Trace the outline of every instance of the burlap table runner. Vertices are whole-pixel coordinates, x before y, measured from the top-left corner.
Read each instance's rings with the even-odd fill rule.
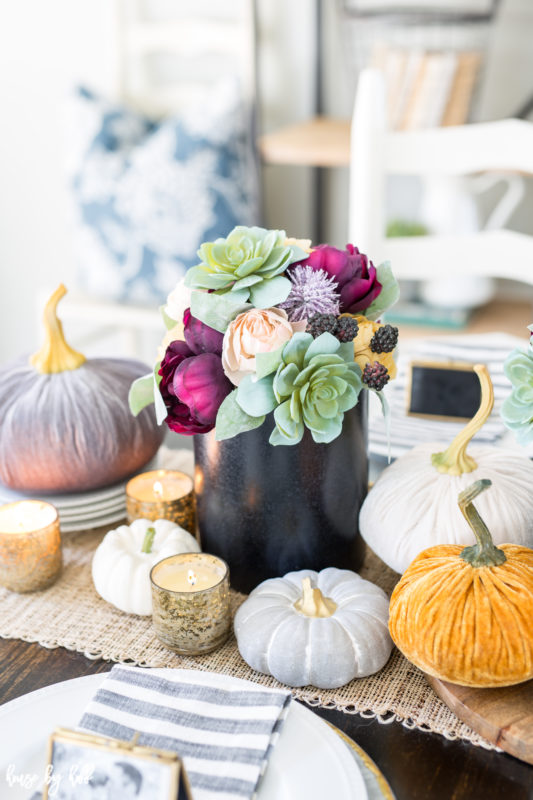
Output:
[[[240,656],[233,635],[223,647],[211,654],[200,657],[182,657],[169,650],[155,639],[150,619],[122,613],[101,599],[94,589],[91,576],[91,563],[94,550],[106,531],[98,530],[64,536],[64,571],[57,583],[46,591],[25,595],[14,594],[4,589],[0,590],[0,637],[39,643],[47,648],[63,647],[83,653],[90,659],[101,658],[123,663],[154,667],[176,667],[214,671],[253,681],[266,686],[280,686],[276,680],[251,670]],[[449,739],[462,739],[489,749],[494,747],[463,723],[440,701],[417,668],[412,665],[395,649],[387,665],[374,676],[353,681],[338,690],[322,690],[312,687],[292,689],[294,696],[307,703],[376,718],[383,723],[396,719],[408,727],[439,733]],[[390,593],[398,577],[368,550],[361,574]],[[232,597],[235,610],[245,598],[234,591]]]

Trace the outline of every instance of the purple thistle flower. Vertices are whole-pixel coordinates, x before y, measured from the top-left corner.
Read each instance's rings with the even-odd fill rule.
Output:
[[[287,273],[292,283],[292,287],[289,295],[285,301],[278,306],[286,311],[291,322],[295,322],[305,320],[318,313],[339,315],[339,295],[337,282],[322,269],[317,270],[309,266],[296,266]]]

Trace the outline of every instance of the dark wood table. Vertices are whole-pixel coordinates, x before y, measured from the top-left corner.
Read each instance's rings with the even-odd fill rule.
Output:
[[[533,767],[521,762],[510,756],[486,750],[461,742],[451,742],[438,735],[406,729],[396,722],[386,724],[333,710],[312,709],[318,714],[342,730],[362,747],[381,769],[399,800],[533,800]],[[101,660],[93,661],[80,654],[61,648],[49,650],[37,645],[14,640],[0,640],[0,704],[26,693],[60,681],[110,670],[111,663]]]

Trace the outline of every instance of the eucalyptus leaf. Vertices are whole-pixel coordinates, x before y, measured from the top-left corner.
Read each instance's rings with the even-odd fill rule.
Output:
[[[291,258],[289,263],[293,263],[301,261],[306,259],[309,257],[309,253],[301,248],[297,245],[289,245],[292,252]]]
[[[264,415],[256,417],[251,416],[244,411],[237,402],[237,388],[225,398],[218,411],[216,419],[215,434],[216,440],[219,441],[230,438],[241,433],[257,428],[266,420]]]
[[[199,292],[193,292],[191,298],[191,314],[205,324],[224,334],[230,322],[239,314],[252,308],[252,306],[242,301],[240,297],[233,298],[230,292],[222,294]]]
[[[282,359],[282,353],[284,345],[271,352],[265,353],[257,353],[256,357],[256,378],[259,380],[275,372]]]
[[[163,305],[159,307],[159,311],[166,329],[171,331],[177,325],[180,320],[175,320],[170,317],[166,312],[166,307],[167,306]]]
[[[147,406],[154,402],[154,382],[153,373],[151,372],[135,380],[132,384],[129,391],[128,400],[130,410],[135,417]]]
[[[392,272],[390,262],[386,261],[377,267],[377,278],[382,287],[381,292],[365,312],[366,319],[374,321],[378,319],[398,301],[400,293],[399,285]]]
[[[292,284],[288,278],[279,275],[268,280],[264,280],[260,283],[250,287],[250,300],[255,307],[260,309],[273,307],[286,300],[290,292]]]
[[[254,381],[251,375],[246,375],[239,385],[237,392],[237,401],[243,411],[250,416],[256,417],[270,413],[276,407],[277,403],[272,387],[273,379],[270,375],[265,377],[258,381]]]

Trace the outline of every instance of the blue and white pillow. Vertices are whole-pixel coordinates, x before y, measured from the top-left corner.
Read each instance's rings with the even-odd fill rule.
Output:
[[[236,224],[251,225],[259,223],[259,190],[249,111],[244,107],[235,82],[224,82],[179,115],[156,123],[133,110],[105,101],[85,89],[79,89],[75,97],[74,147],[69,157],[75,203],[80,287],[92,295],[125,302],[146,305],[162,302],[188,268],[198,263],[196,252],[201,243],[226,235]]]

